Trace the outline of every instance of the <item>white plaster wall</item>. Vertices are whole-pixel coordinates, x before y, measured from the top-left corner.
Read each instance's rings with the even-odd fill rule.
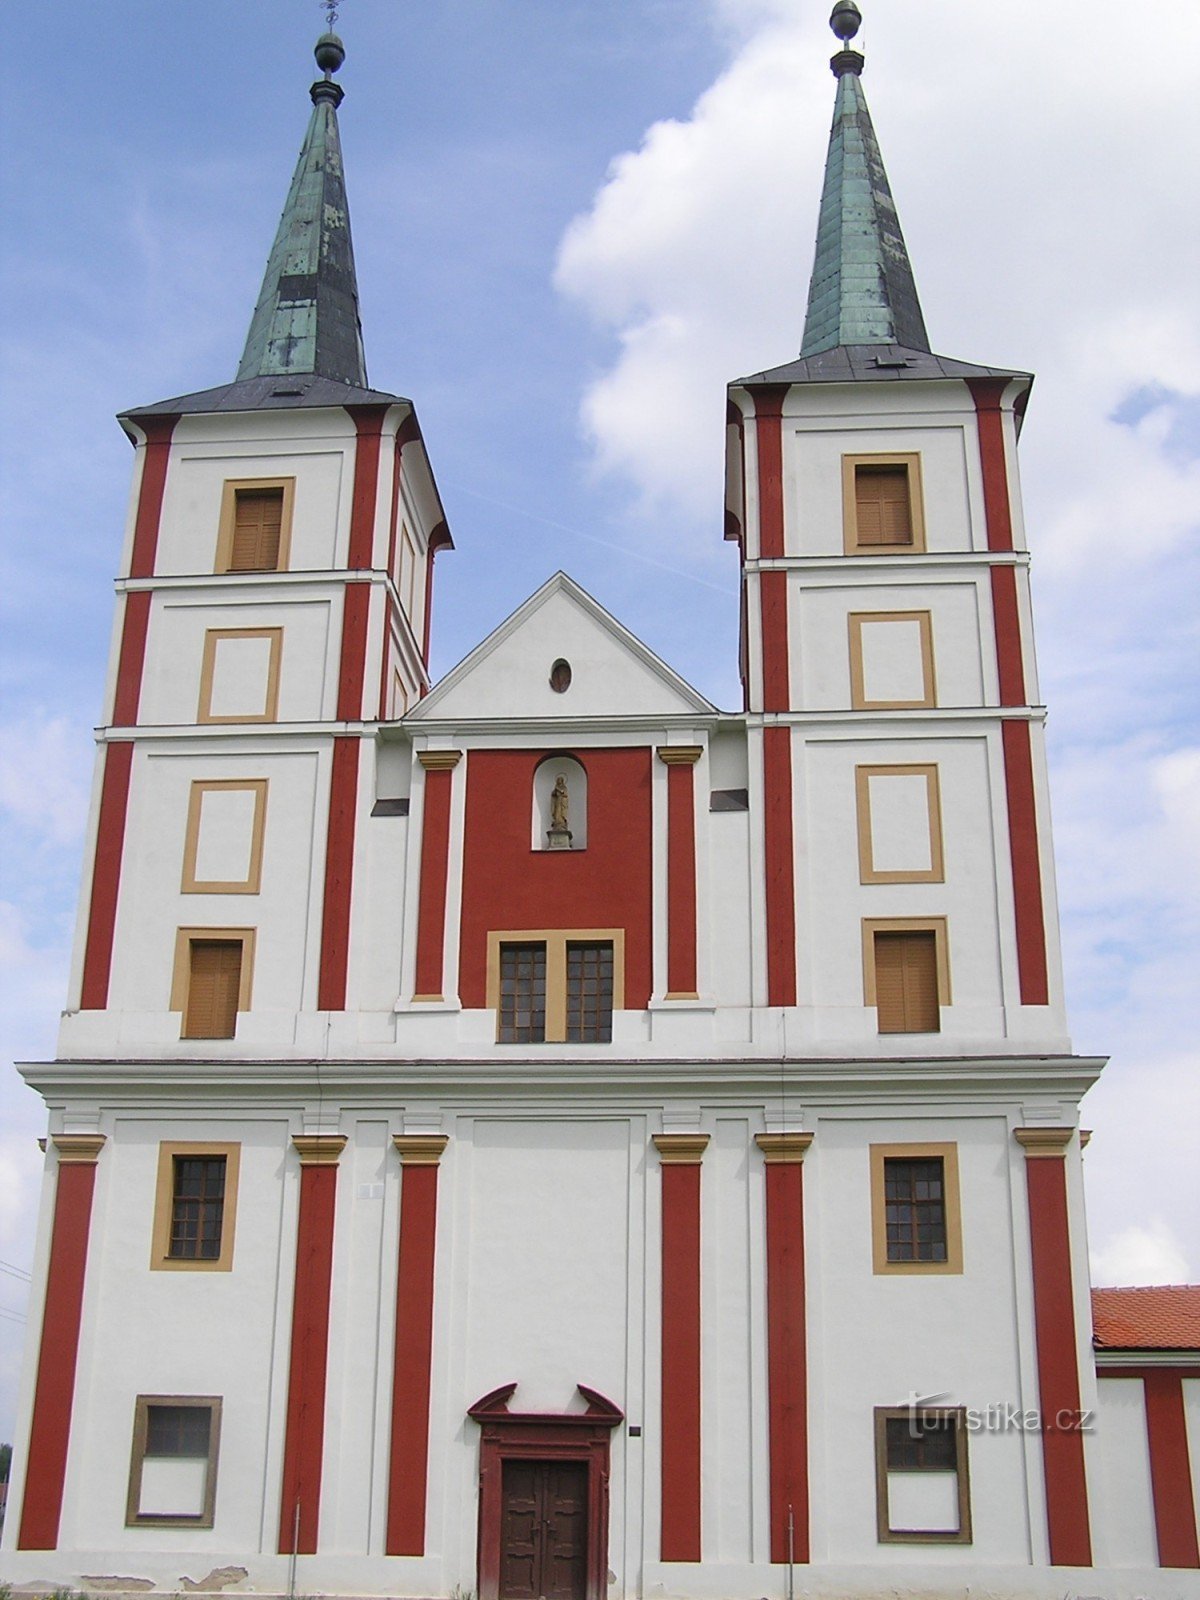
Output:
[[[133,767],[109,1006],[127,1014],[123,1024],[132,1038],[152,1036],[179,1045],[180,1013],[168,1011],[176,929],[182,926],[255,927],[257,932],[251,1012],[239,1014],[239,1036],[250,1018],[291,1040],[294,1012],[304,1004],[320,924],[313,841],[324,837],[317,814],[318,755],[315,751],[239,748],[235,753],[224,740],[214,749],[200,749],[193,741],[168,751],[139,752]],[[260,893],[256,894],[183,894],[180,889],[190,788],[193,779],[260,778],[268,779]]]
[[[352,437],[341,445],[327,439],[305,442],[231,443],[211,449],[199,443],[173,444],[164,492],[155,568],[157,576],[213,573],[215,566],[223,484],[230,479],[293,477],[295,481],[292,528],[287,571],[325,571],[345,563],[339,529],[348,519],[353,467],[353,441]]]
[[[1098,1564],[1120,1567],[1155,1567],[1158,1561],[1143,1383],[1140,1378],[1100,1378],[1096,1438],[1099,1450],[1091,1455],[1092,1473],[1091,1491],[1094,1556]],[[1094,1470],[1098,1455],[1100,1471]]]
[[[954,1114],[950,1106],[904,1116],[834,1111],[815,1119],[816,1139],[805,1161],[806,1239],[809,1262],[810,1428],[815,1560],[883,1565],[895,1574],[926,1564],[943,1567],[963,1564],[964,1551],[955,1545],[911,1547],[876,1543],[873,1408],[906,1404],[912,1395],[938,1397],[933,1404],[965,1405],[985,1414],[989,1405],[1034,1406],[1037,1394],[1024,1394],[1014,1297],[1015,1249],[1011,1213],[1009,1131],[1004,1116]],[[964,1269],[961,1275],[875,1275],[872,1268],[869,1147],[871,1143],[947,1141],[957,1144],[961,1197]],[[972,1562],[1025,1564],[1031,1559],[1025,1441],[1020,1432],[980,1428],[968,1440],[973,1525]]]
[[[1182,1380],[1182,1386],[1194,1500],[1198,1528],[1200,1528],[1200,1375]]]
[[[139,1555],[270,1550],[278,1484],[263,1470],[267,1433],[281,1434],[285,1398],[294,1216],[282,1177],[288,1129],[284,1119],[208,1113],[201,1119],[125,1114],[115,1119],[99,1165],[68,1475],[60,1542],[64,1549],[121,1550],[136,1573]],[[137,1394],[215,1395],[223,1399],[214,1529],[124,1528],[135,1401]],[[149,1271],[159,1141],[199,1137],[242,1144],[233,1266],[230,1272]]]
[[[279,722],[312,721],[333,717],[336,710],[337,680],[336,650],[340,642],[340,599],[334,616],[335,592],[332,588],[290,584],[267,593],[263,584],[251,584],[232,597],[228,587],[159,592],[154,596],[139,710],[140,725],[190,725],[197,721],[206,630],[282,628],[278,714]]]
[[[916,1048],[954,1054],[969,1044],[996,1049],[1005,1034],[988,747],[983,735],[937,736],[913,726],[914,738],[880,737],[794,739],[797,775],[796,851],[802,1002],[815,1006],[816,1037],[856,1041],[856,1048],[909,1055]],[[860,764],[936,763],[940,785],[945,876],[943,883],[860,884],[855,769]],[[875,1009],[864,1004],[862,918],[946,916],[952,1004],[941,1008],[941,1033],[931,1036],[879,1035]]]
[[[789,657],[792,707],[799,711],[846,711],[851,707],[849,615],[858,612],[929,611],[938,708],[976,707],[996,703],[994,647],[982,631],[990,619],[990,601],[984,611],[982,593],[987,574],[953,566],[937,570],[898,561],[851,576],[845,568],[820,573],[792,572],[789,577]]]

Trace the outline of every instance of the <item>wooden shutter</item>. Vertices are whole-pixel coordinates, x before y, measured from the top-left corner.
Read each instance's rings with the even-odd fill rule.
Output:
[[[884,1033],[940,1032],[936,935],[932,930],[906,932],[876,932],[874,936],[875,984],[879,1032]]]
[[[273,571],[278,569],[283,509],[283,488],[256,490],[240,490],[236,491],[234,529],[229,571]]]
[[[186,1038],[232,1038],[235,1032],[241,977],[242,941],[192,940],[190,944],[190,964],[187,1002],[182,1036]]]
[[[908,468],[903,465],[873,466],[858,465],[855,469],[856,518],[857,542],[862,545],[910,545],[913,538]]]

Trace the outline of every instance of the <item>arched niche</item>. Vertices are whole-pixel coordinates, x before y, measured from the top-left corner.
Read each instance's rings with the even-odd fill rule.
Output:
[[[587,771],[578,760],[567,754],[554,754],[544,758],[534,771],[532,804],[532,849],[537,850],[567,849],[580,850],[586,848],[588,829]],[[554,792],[560,777],[566,788],[567,838],[561,829],[554,829]]]

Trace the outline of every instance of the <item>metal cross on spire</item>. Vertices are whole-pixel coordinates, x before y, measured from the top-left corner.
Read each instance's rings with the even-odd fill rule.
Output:
[[[318,0],[319,5],[326,11],[327,31],[333,32],[339,15],[339,0]]]

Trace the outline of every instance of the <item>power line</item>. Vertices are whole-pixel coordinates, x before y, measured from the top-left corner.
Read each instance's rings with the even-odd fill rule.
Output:
[[[31,1282],[31,1275],[25,1270],[5,1261],[0,1260],[0,1270],[27,1282]]]

